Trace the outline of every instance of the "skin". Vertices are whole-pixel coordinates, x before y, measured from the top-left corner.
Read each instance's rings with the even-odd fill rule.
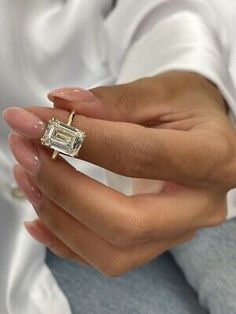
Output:
[[[57,255],[90,265],[108,276],[118,276],[153,259],[172,247],[190,240],[194,237],[200,228],[217,226],[226,220],[226,193],[236,186],[235,139],[235,132],[229,120],[226,104],[218,89],[204,78],[196,74],[184,72],[170,72],[151,78],[146,78],[127,84],[108,87],[99,87],[91,90],[92,94],[75,89],[65,88],[49,93],[49,98],[54,104],[54,109],[38,107],[21,110],[20,119],[18,109],[7,109],[4,114],[4,118],[17,135],[10,135],[9,143],[13,153],[20,165],[13,167],[16,180],[31,202],[39,217],[35,222],[28,222],[24,225],[32,236],[46,245]],[[151,179],[153,186],[160,180],[164,181],[161,191],[126,196],[88,177],[70,166],[64,159],[60,158],[55,162],[50,159],[51,152],[40,145],[39,141],[50,118],[55,117],[62,121],[66,121],[72,109],[79,113],[73,120],[73,125],[85,131],[87,135],[78,157],[119,174],[135,178]]]

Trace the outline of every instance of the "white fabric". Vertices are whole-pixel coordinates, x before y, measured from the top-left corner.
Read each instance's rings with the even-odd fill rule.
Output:
[[[236,111],[236,100],[234,87],[236,83],[236,45],[233,38],[236,25],[236,0],[168,0],[118,0],[115,7],[113,0],[24,0],[0,0],[0,36],[1,40],[0,59],[0,109],[13,105],[20,106],[35,104],[48,104],[45,96],[48,90],[61,86],[74,86],[91,87],[96,85],[128,81],[143,76],[153,75],[172,69],[191,70],[206,76],[218,85],[232,109]],[[68,303],[44,263],[44,248],[29,237],[22,226],[22,221],[34,219],[34,213],[27,201],[15,199],[10,193],[14,181],[11,175],[12,158],[7,147],[7,126],[1,122],[0,143],[0,163],[1,167],[0,188],[0,314],[70,314],[70,309]],[[101,169],[82,164],[82,169],[89,174],[101,179],[103,175]],[[236,213],[236,194],[232,191],[229,198],[229,217]],[[108,175],[110,184],[120,189],[124,178]],[[129,193],[131,185],[130,180],[125,180],[125,193]]]

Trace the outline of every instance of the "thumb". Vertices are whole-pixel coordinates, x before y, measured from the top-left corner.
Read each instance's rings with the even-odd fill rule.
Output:
[[[78,113],[85,116],[95,118],[113,121],[119,121],[143,124],[149,123],[153,118],[153,116],[157,117],[159,109],[158,102],[162,99],[150,91],[151,87],[144,79],[131,83],[113,86],[102,86],[87,90],[79,88],[62,88],[51,91],[48,95],[49,100],[53,102],[55,108],[69,110],[74,110]]]
[[[77,113],[89,117],[103,119],[107,119],[107,111],[104,105],[93,93],[88,90],[80,88],[64,87],[52,91],[48,93],[47,97],[53,104],[55,108],[67,110],[72,111],[73,109]]]

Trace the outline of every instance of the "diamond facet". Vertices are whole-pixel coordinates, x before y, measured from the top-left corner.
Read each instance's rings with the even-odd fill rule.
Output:
[[[74,127],[66,124],[54,118],[49,121],[46,131],[41,139],[42,144],[51,148],[63,154],[69,155],[69,156],[73,157],[77,155],[79,151],[85,137],[85,132]]]

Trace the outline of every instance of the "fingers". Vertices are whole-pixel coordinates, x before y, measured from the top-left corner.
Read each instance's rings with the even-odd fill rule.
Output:
[[[40,164],[37,175],[28,183],[25,179],[23,188],[26,192],[32,203],[37,205],[41,203],[41,195],[42,193],[54,203],[61,207],[70,215],[98,234],[112,244],[120,247],[124,247],[138,243],[143,243],[151,241],[158,238],[168,237],[168,232],[173,226],[166,227],[163,221],[161,226],[158,224],[157,211],[159,207],[157,199],[150,207],[149,213],[145,206],[141,207],[142,199],[140,199],[140,204],[133,199],[113,190],[98,182],[77,171],[62,159],[55,162],[51,160],[42,148],[38,148],[38,161]],[[27,146],[29,141],[13,136],[18,143],[13,150],[15,156],[18,161],[25,166],[21,159],[22,147],[24,152],[28,157],[27,150]],[[16,151],[20,148],[20,154]]]
[[[26,229],[33,238],[46,246],[55,254],[60,257],[68,259],[74,261],[79,262],[84,265],[89,265],[88,262],[83,259],[79,256],[62,242],[43,224],[40,219],[37,219],[31,222],[25,222],[24,224]]]
[[[177,189],[173,193],[149,194],[137,195],[132,197],[128,197],[108,187],[77,171],[64,160],[59,158],[56,163],[50,159],[48,154],[42,147],[37,147],[37,158],[34,153],[30,152],[30,141],[15,135],[10,138],[10,145],[17,160],[32,173],[32,160],[36,161],[36,172],[33,177],[35,181],[30,184],[25,184],[32,203],[37,204],[41,202],[40,197],[41,192],[49,198],[54,203],[61,207],[69,214],[89,228],[114,245],[122,247],[154,240],[158,238],[166,238],[178,235],[197,228],[203,225],[205,226],[211,224],[211,219],[217,218],[221,208],[226,208],[223,197],[220,194],[216,197],[208,191],[182,187],[177,186]],[[27,157],[27,163],[23,160],[22,151]],[[33,183],[37,184],[36,188]]]
[[[142,218],[146,225],[146,231],[149,230],[149,238],[169,238],[174,237],[205,227],[211,227],[222,223],[226,220],[227,208],[225,195],[215,194],[208,191],[174,185],[174,187],[170,187],[157,195],[153,194],[142,194],[133,196],[133,206],[139,208],[139,212],[145,212],[145,214]]]
[[[44,203],[42,204],[42,208],[37,208],[37,212],[40,218],[47,226],[55,234],[68,246],[74,251],[85,259],[99,271],[106,275],[114,277],[119,276],[135,268],[144,264],[165,251],[171,247],[183,242],[191,240],[195,233],[190,233],[171,240],[163,240],[123,249],[112,246],[92,232],[77,222],[67,215],[52,203],[44,199]]]
[[[100,263],[104,263],[104,253],[103,251],[106,247],[106,250],[112,253],[112,246],[99,237],[94,233],[77,221],[72,217],[64,211],[51,202],[45,197],[42,194],[40,206],[35,204],[34,203],[34,207],[39,217],[44,225],[66,246],[71,250],[94,266],[96,261],[99,266]],[[21,166],[18,165],[14,167],[14,174],[17,182],[20,187],[25,192],[27,196],[29,196],[27,192],[24,185],[22,185],[22,180],[26,181],[27,174]]]
[[[46,152],[41,147],[37,149],[39,154],[37,158],[39,167],[39,171],[34,177],[34,182],[30,177],[30,182],[23,180],[24,185],[23,189],[27,191],[27,196],[33,204],[37,204],[41,202],[41,192],[43,192],[49,199],[63,208],[72,216],[106,239],[114,239],[116,234],[120,231],[120,227],[128,223],[132,226],[137,226],[135,221],[136,215],[135,210],[132,206],[132,202],[129,198],[118,192],[113,190],[77,171],[62,159],[58,159],[56,163],[51,160]],[[26,163],[22,162],[22,150],[28,157],[27,162],[35,158],[30,158],[27,152],[30,142],[25,139],[19,138],[19,136],[14,135],[10,141],[10,146],[14,140],[16,144],[13,149],[14,154],[17,160],[25,167]]]
[[[73,125],[85,131],[87,136],[83,145],[80,151],[79,158],[83,159],[117,173],[131,177],[135,177],[173,181],[183,183],[190,183],[202,181],[206,182],[209,175],[224,154],[224,150],[216,143],[209,144],[209,136],[204,129],[197,129],[190,132],[170,130],[145,128],[141,126],[129,123],[105,121],[88,118],[76,115],[73,121]],[[56,109],[40,108],[32,108],[31,110],[34,114],[22,109],[11,108],[4,112],[4,116],[9,125],[16,131],[31,138],[39,139],[43,134],[46,127],[46,122],[53,117],[55,117],[62,121],[68,120],[68,112]]]
[[[191,239],[194,235],[194,233],[189,233],[181,236],[174,239],[157,241],[150,243],[135,246],[124,249],[118,248],[110,244],[102,239],[96,234],[77,221],[60,208],[43,196],[40,206],[35,206],[35,209],[40,218],[40,220],[60,242],[55,242],[53,249],[57,254],[58,251],[61,256],[65,257],[72,252],[74,252],[84,260],[94,266],[98,270],[107,275],[112,276],[117,276],[145,263],[162,253],[170,247]]]
[[[225,206],[220,198],[214,199],[210,194],[180,187],[172,193],[162,193],[159,195],[152,194],[136,195],[132,197],[128,197],[118,192],[113,190],[77,171],[60,158],[56,163],[50,159],[47,153],[40,146],[38,149],[40,166],[39,171],[30,181],[22,180],[24,186],[22,187],[32,203],[37,205],[42,203],[41,197],[42,193],[49,199],[63,209],[71,216],[111,244],[117,247],[123,248],[142,243],[179,236],[203,226],[213,225],[219,223],[224,213]],[[19,141],[19,144],[15,147],[26,147],[26,139]],[[12,149],[18,161],[22,162],[16,150]]]

